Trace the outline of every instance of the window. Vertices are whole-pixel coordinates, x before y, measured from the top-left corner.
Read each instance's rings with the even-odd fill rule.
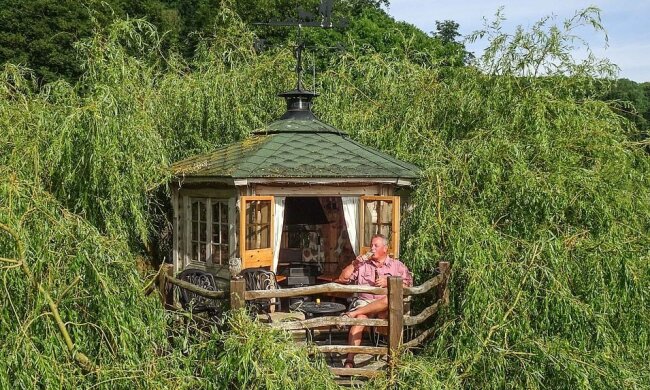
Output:
[[[395,196],[362,196],[360,204],[361,208],[361,253],[365,253],[370,247],[373,234],[382,234],[388,239],[389,253],[393,256],[398,256],[399,252],[399,197]]]
[[[209,198],[190,198],[191,210],[190,217],[190,261],[201,263],[208,265],[225,265],[230,256],[229,245],[229,235],[228,204],[227,200],[221,200]]]
[[[245,203],[246,207],[246,250],[266,248],[270,247],[271,237],[271,204],[270,200],[252,200]]]

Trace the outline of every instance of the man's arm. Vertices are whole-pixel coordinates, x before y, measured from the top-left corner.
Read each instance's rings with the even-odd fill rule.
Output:
[[[355,275],[354,275],[358,268],[362,264],[360,260],[361,256],[356,257],[349,265],[344,268],[338,278],[332,281],[336,283],[348,284],[352,279],[356,279]]]
[[[348,284],[353,273],[355,268],[353,263],[351,263],[343,269],[341,273],[338,278],[333,281],[333,282],[337,283]]]

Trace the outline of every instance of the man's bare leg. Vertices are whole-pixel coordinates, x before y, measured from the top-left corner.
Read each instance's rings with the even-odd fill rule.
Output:
[[[357,309],[346,313],[351,318],[365,319],[370,317],[367,316],[376,314],[380,318],[387,318],[388,301],[388,297],[383,297]],[[362,337],[365,326],[361,325],[354,325],[350,327],[348,339],[349,345],[358,346],[361,344]],[[348,362],[353,362],[355,354],[349,353],[347,356],[346,363],[346,367],[352,365],[347,363]]]
[[[351,318],[358,318],[361,314],[366,316],[380,313],[386,311],[388,308],[388,297],[382,297],[384,298],[377,299],[373,301],[368,304],[357,309],[349,312],[346,314]]]
[[[352,346],[359,346],[361,343],[363,331],[365,327],[364,325],[353,325],[350,327],[348,339],[348,344]],[[353,353],[348,353],[346,360],[345,366],[343,367],[348,368],[353,367],[354,358],[355,354]],[[364,319],[369,318],[365,315],[361,314],[357,314],[354,318]]]

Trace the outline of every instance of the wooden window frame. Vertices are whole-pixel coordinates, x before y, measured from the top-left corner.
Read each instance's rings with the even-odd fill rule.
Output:
[[[393,207],[392,212],[391,237],[388,252],[392,258],[399,258],[400,228],[400,196],[361,196],[359,204],[359,239],[360,253],[365,253],[370,250],[369,242],[366,246],[364,234],[365,230],[365,207],[367,201],[381,201],[392,202]]]
[[[225,243],[223,241],[218,245],[228,245],[228,253],[232,253],[232,233],[231,228],[232,224],[231,217],[231,203],[229,199],[207,197],[203,196],[186,196],[188,204],[186,217],[188,229],[186,236],[186,258],[185,267],[190,265],[209,268],[211,267],[228,265],[228,258],[224,259],[220,259],[222,263],[213,263],[212,259],[213,249],[213,228],[214,222],[212,209],[214,204],[224,204],[227,209],[226,216],[227,219],[225,223],[228,227],[229,236]],[[206,208],[206,257],[205,261],[196,260],[192,258],[192,233],[195,226],[192,216],[192,206],[195,201],[201,201],[205,202]],[[220,220],[216,222],[220,226],[224,224]]]

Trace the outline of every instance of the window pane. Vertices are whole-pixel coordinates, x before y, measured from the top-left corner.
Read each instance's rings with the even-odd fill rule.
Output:
[[[257,238],[256,232],[256,228],[255,226],[251,226],[249,225],[246,230],[247,231],[246,238],[246,248],[249,249],[259,249],[259,241]]]
[[[207,227],[205,222],[202,222],[198,224],[199,226],[199,233],[200,241],[205,243],[207,240]]]
[[[198,203],[200,202],[193,201],[191,205],[191,209],[192,215],[191,219],[194,221],[198,220]]]
[[[389,247],[392,233],[393,206],[393,202],[381,200],[365,201],[364,214],[363,239],[362,246],[371,246],[371,239],[374,234],[382,234],[389,240]]]
[[[390,223],[392,222],[392,218],[393,206],[392,202],[380,201],[380,211],[379,215],[380,219],[379,223]]]
[[[199,220],[202,221],[206,221],[206,206],[205,202],[201,201],[199,205]]]
[[[194,241],[198,241],[198,223],[194,222],[191,224],[192,230],[191,235],[191,239]]]
[[[192,246],[191,259],[197,261],[198,259],[198,244],[194,242],[193,241]]]
[[[266,224],[268,224],[270,219],[270,201],[259,201],[258,212],[259,223]]]
[[[386,224],[382,224],[380,227],[379,233],[384,235],[388,240],[388,244],[390,247],[391,229],[391,225]]]
[[[378,218],[378,211],[379,201],[366,201],[364,209],[364,225],[363,229],[364,233],[363,240],[363,246],[371,246],[371,238],[376,232],[376,226]]]
[[[227,203],[223,202],[220,202],[220,213],[221,219],[220,217],[220,222],[225,223],[229,222],[228,221],[228,207]]]
[[[219,203],[214,201],[213,201],[211,206],[212,208],[212,222],[215,223],[219,221],[220,220],[220,216],[219,211],[220,213]]]
[[[219,244],[221,241],[219,235],[219,224],[213,224],[212,231],[212,243]]]
[[[246,249],[256,249],[269,248],[271,240],[270,234],[271,206],[271,200],[257,200],[255,201],[246,202]]]
[[[221,227],[221,232],[220,243],[225,244],[227,244],[229,241],[229,226],[224,224],[222,224]]]
[[[200,243],[200,249],[199,254],[200,256],[199,261],[204,262],[206,261],[206,245],[202,243],[201,245]]]
[[[221,254],[220,250],[219,245],[213,244],[212,247],[212,263],[213,265],[217,265],[221,264],[221,259],[220,254]]]
[[[222,244],[224,245],[220,245],[221,254],[221,258],[223,262],[230,257],[229,252],[229,246],[226,244]]]

